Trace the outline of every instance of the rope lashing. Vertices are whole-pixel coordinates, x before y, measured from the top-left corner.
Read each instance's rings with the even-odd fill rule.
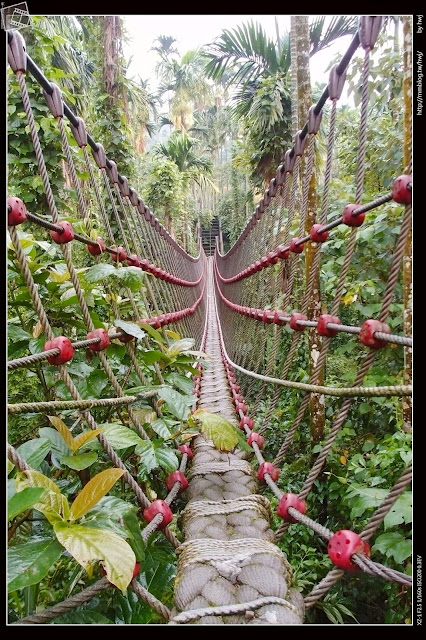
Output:
[[[188,478],[189,479],[197,475],[204,475],[212,473],[219,474],[231,471],[241,471],[248,475],[252,475],[252,469],[249,463],[245,461],[233,460],[228,462],[217,462],[200,465],[192,465]]]
[[[231,500],[224,500],[219,503],[214,501],[193,501],[189,503],[181,513],[181,517],[188,519],[195,516],[222,515],[227,515],[232,513],[236,513],[247,510],[255,510],[264,517],[268,517],[270,513],[270,506],[269,502],[264,496],[256,495],[243,496],[243,497]]]
[[[215,562],[223,562],[235,560],[239,564],[245,560],[241,557],[247,558],[256,553],[268,554],[279,559],[285,566],[290,576],[292,576],[292,569],[286,558],[281,550],[273,544],[267,541],[254,539],[250,538],[244,541],[244,550],[241,549],[241,541],[215,541],[213,548],[208,540],[193,540],[182,543],[176,551],[178,555],[180,562],[186,566],[193,563],[214,561]]]
[[[252,612],[268,604],[277,604],[285,607],[294,613],[298,614],[297,608],[292,604],[284,599],[272,596],[268,596],[252,601],[239,604],[218,606],[216,607],[207,607],[203,609],[198,609],[186,611],[172,617],[169,624],[177,624],[190,622],[208,616],[220,616]],[[246,615],[247,618],[252,619],[252,617]]]

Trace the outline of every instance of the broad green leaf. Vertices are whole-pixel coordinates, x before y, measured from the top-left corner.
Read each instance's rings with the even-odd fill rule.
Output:
[[[177,391],[173,389],[167,388],[159,389],[158,394],[166,403],[168,409],[174,416],[180,420],[186,420],[190,412],[190,406],[186,403],[192,404],[192,399],[187,397],[185,403],[185,397]]]
[[[412,541],[404,538],[402,534],[398,532],[388,532],[377,537],[373,547],[373,551],[379,551],[388,557],[393,557],[397,563],[401,563],[408,557],[411,555],[412,549]]]
[[[71,432],[65,423],[59,418],[55,416],[47,416],[50,421],[59,432],[69,448],[73,451],[74,449],[74,439]]]
[[[191,338],[185,338],[172,342],[167,349],[167,353],[172,356],[178,355],[178,354],[187,352],[194,346],[195,340]]]
[[[17,448],[17,451],[22,458],[27,462],[30,467],[37,469],[50,451],[51,447],[50,441],[46,438],[35,438],[24,443]]]
[[[52,524],[59,520],[68,518],[69,514],[69,507],[67,498],[61,493],[58,486],[51,480],[39,472],[31,470],[18,473],[16,480],[16,486],[17,492],[28,487],[40,487],[46,489],[43,494],[41,501],[34,504],[34,508],[42,513],[48,520]]]
[[[97,560],[101,561],[105,569],[109,581],[124,592],[130,583],[136,561],[135,554],[127,542],[119,536],[109,531],[73,524],[67,524],[60,522],[53,527],[59,541],[75,559],[87,571],[92,563]]]
[[[82,454],[70,456],[66,456],[61,459],[61,462],[72,469],[76,470],[80,470],[85,469],[92,465],[96,461],[98,457],[96,452],[88,452]]]
[[[92,507],[85,517],[88,518],[99,513],[108,513],[109,517],[120,519],[126,512],[136,511],[137,507],[129,502],[113,496],[105,496],[93,507]]]
[[[395,562],[401,564],[408,558],[412,555],[412,541],[408,539],[400,543],[393,551],[393,555]]]
[[[387,514],[384,519],[384,527],[386,531],[389,528],[404,522],[408,524],[412,522],[412,491],[407,491],[401,495]]]
[[[168,544],[161,544],[158,539],[152,544],[148,544],[146,550],[142,568],[137,580],[157,598],[164,602],[169,599],[173,588],[173,583],[176,573],[174,548]],[[156,616],[148,606],[137,597],[133,590],[128,589],[125,595],[117,592],[115,612],[115,624],[148,624],[157,620]]]
[[[154,340],[160,344],[164,344],[164,342],[163,338],[159,332],[148,324],[143,323],[139,323],[140,325]]]
[[[389,555],[389,550],[401,543],[404,539],[404,537],[401,533],[397,532],[389,532],[381,535],[376,538],[374,542],[373,551],[379,551],[385,555]]]
[[[29,342],[33,336],[19,326],[13,324],[9,324],[7,330],[8,337],[12,342],[24,341]]]
[[[60,459],[65,455],[69,455],[71,452],[71,450],[66,443],[60,434],[56,429],[49,427],[44,427],[39,429],[39,433],[41,438],[46,438],[50,441],[51,445],[51,450],[54,455]]]
[[[140,456],[140,461],[143,466],[146,473],[149,474],[154,468],[162,467],[165,471],[169,473],[178,468],[179,462],[175,453],[164,445],[161,441],[144,441],[143,443],[135,448],[135,452]]]
[[[186,395],[191,395],[193,391],[193,381],[189,378],[183,375],[174,372],[167,375],[167,381],[171,384],[179,389]]]
[[[28,509],[36,503],[37,503],[45,490],[42,488],[27,488],[14,494],[8,502],[8,520],[10,520],[19,514]]]
[[[56,539],[51,538],[34,541],[28,541],[23,544],[15,545],[8,550],[8,591],[11,592],[40,582],[47,574],[50,568],[63,552],[63,548]]]
[[[49,271],[49,279],[53,282],[60,283],[60,284],[70,280],[70,275],[67,269],[64,273],[60,273],[54,269],[53,269]]]
[[[28,346],[31,353],[32,354],[34,354],[42,352],[46,339],[43,335],[38,338],[34,339],[31,339]]]
[[[102,433],[102,429],[96,429],[91,431],[85,432],[74,438],[73,451],[76,451],[82,447],[88,442],[96,437],[100,433]]]
[[[137,516],[135,510],[129,511],[123,514],[123,520],[129,536],[129,540],[128,541],[134,552],[137,562],[143,561],[145,556],[145,543],[141,534],[140,521]]]
[[[108,492],[119,478],[123,475],[124,471],[121,469],[108,469],[101,472],[89,481],[79,494],[72,504],[70,512],[70,520],[74,521],[86,513]]]
[[[159,361],[162,360],[168,363],[170,362],[170,358],[167,355],[160,351],[156,350],[150,350],[152,351],[147,351],[142,354],[142,358],[144,362],[148,365],[154,364],[154,363]]]
[[[149,474],[151,471],[159,466],[159,463],[156,457],[153,443],[150,441],[145,441],[138,445],[135,449],[135,453],[140,456],[140,461],[143,466],[146,473]]]
[[[155,454],[159,464],[168,474],[179,468],[179,461],[174,451],[164,446],[161,445],[155,448]]]
[[[120,279],[128,287],[133,290],[138,290],[144,282],[145,278],[145,274],[142,270],[137,267],[129,266],[131,267],[122,267],[116,269],[114,275]]]
[[[128,533],[123,523],[125,515],[129,513],[137,513],[137,507],[129,502],[113,496],[105,496],[84,516],[81,524],[94,527],[101,529],[105,528],[114,532],[126,539]]]
[[[105,437],[110,445],[115,449],[123,449],[136,444],[141,444],[143,441],[141,437],[131,429],[119,423],[106,423],[99,425],[102,429],[104,437]]]
[[[14,465],[8,458],[7,463],[7,475],[11,474],[9,473],[14,469]]]
[[[212,440],[215,446],[222,451],[230,451],[238,444],[238,438],[233,425],[228,421],[217,414],[211,413],[202,409],[197,409],[193,415],[201,424],[201,432],[205,435],[207,439]]]
[[[118,520],[114,520],[107,513],[95,515],[97,517],[89,518],[80,523],[87,527],[105,530],[110,531],[118,535],[122,538],[126,539],[128,537],[128,533],[123,523],[122,519]]]
[[[26,470],[18,474],[15,481],[17,490],[19,491],[27,487],[41,487],[47,489],[51,492],[55,493],[60,494],[59,487],[50,479],[41,473],[37,471],[33,470]]]
[[[7,480],[7,497],[9,501],[16,493],[15,477]]]
[[[84,625],[93,624],[97,625],[114,624],[114,622],[100,613],[89,609],[82,609],[65,614],[53,619],[49,624],[80,624]]]
[[[146,334],[143,332],[138,324],[132,322],[128,322],[121,320],[116,320],[115,325],[120,328],[128,334],[140,339],[144,338]]]
[[[347,496],[355,499],[350,499],[349,503],[351,507],[350,517],[351,519],[362,516],[367,509],[378,506],[386,496],[388,492],[384,489],[375,488],[357,487]]]
[[[87,283],[94,283],[99,282],[103,280],[107,277],[115,273],[116,269],[113,265],[105,263],[99,263],[89,268],[84,274],[84,278]]]
[[[151,427],[161,438],[165,438],[169,437],[171,433],[170,430],[166,424],[163,419],[157,419],[151,425]]]

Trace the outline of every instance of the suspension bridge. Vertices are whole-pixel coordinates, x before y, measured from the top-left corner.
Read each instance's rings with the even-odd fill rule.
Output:
[[[403,252],[411,224],[411,163],[402,168],[389,191],[363,204],[367,140],[369,60],[381,27],[381,17],[364,16],[345,56],[331,70],[329,82],[319,101],[308,110],[305,126],[299,131],[254,212],[234,245],[224,254],[218,227],[212,232],[217,244],[213,252],[211,232],[203,233],[207,256],[199,233],[197,257],[186,254],[147,207],[103,147],[88,134],[84,122],[64,103],[60,88],[48,80],[29,55],[20,32],[8,31],[8,60],[18,82],[29,131],[50,215],[38,215],[15,193],[8,198],[8,227],[13,250],[45,339],[43,350],[9,361],[8,370],[46,363],[54,366],[73,399],[8,404],[8,413],[39,413],[53,416],[72,409],[90,429],[98,429],[96,414],[99,408],[126,409],[129,424],[144,440],[150,439],[133,405],[142,399],[154,400],[155,388],[133,395],[126,392],[126,379],[118,380],[107,355],[113,340],[124,343],[131,370],[145,387],[150,383],[139,359],[137,339],[120,328],[96,328],[72,256],[74,246],[85,244],[95,264],[127,264],[146,273],[140,296],[148,316],[142,316],[133,291],[123,284],[133,312],[130,321],[161,331],[167,343],[166,326],[195,340],[195,347],[209,356],[209,366],[197,362],[197,375],[193,375],[194,413],[197,407],[219,415],[241,429],[251,449],[218,450],[211,441],[199,434],[179,446],[180,468],[166,477],[164,499],[150,500],[132,473],[101,431],[96,436],[112,466],[120,469],[140,508],[140,525],[144,542],[158,529],[175,548],[178,557],[173,609],[167,608],[134,577],[128,587],[170,624],[303,624],[305,613],[331,589],[346,572],[363,572],[410,587],[412,577],[373,560],[370,548],[384,518],[411,482],[411,464],[407,467],[361,531],[344,529],[333,531],[309,517],[309,497],[356,397],[410,397],[412,385],[369,386],[362,384],[380,348],[411,349],[411,336],[393,333],[387,321],[401,269]],[[346,325],[339,320],[342,294],[356,247],[359,227],[368,225],[368,212],[380,206],[385,214],[390,203],[397,203],[400,223],[379,313],[359,326]],[[63,335],[56,335],[19,237],[20,224],[27,230],[37,225],[61,250],[88,333],[75,339],[64,328]],[[364,51],[358,146],[358,158],[354,186],[355,200],[336,213],[330,199],[337,107],[349,65],[358,48]],[[340,404],[298,495],[286,490],[280,470],[312,399],[335,397]],[[54,195],[27,86],[43,94],[57,129],[68,165],[84,232],[78,232],[60,214],[61,204]],[[301,593],[293,587],[292,557],[286,557],[277,544],[290,526],[307,527],[323,540],[334,567],[309,593]],[[312,304],[323,243],[333,243],[340,229],[349,227],[346,248],[330,309],[326,314]],[[365,356],[351,386],[328,385],[323,370],[334,337],[343,334],[357,343]],[[82,397],[67,366],[78,349],[92,350],[109,381],[108,398]],[[310,182],[315,168],[315,143],[325,105],[330,105],[321,207],[309,234],[304,235]],[[14,624],[43,624],[88,602],[103,591],[114,587],[105,576],[63,601],[18,621]],[[299,399],[297,414],[272,461],[268,452],[271,418],[285,389]],[[79,150],[78,161],[84,164],[104,233],[93,240],[93,223],[76,169],[76,153],[69,143],[69,129]],[[300,381],[293,365],[300,348],[307,349],[306,334],[317,335],[317,358],[308,381]],[[309,247],[313,262],[305,289],[297,286],[303,257]],[[274,531],[266,488],[276,497],[281,525]],[[12,445],[8,445],[9,460],[23,473],[30,466]],[[178,493],[187,503],[179,517],[179,531],[170,526]],[[152,367],[160,385],[164,383],[161,367],[155,361]],[[120,322],[120,309],[111,298],[111,313]],[[267,412],[257,417],[262,400],[268,398]],[[142,348],[151,349],[148,332],[143,334]]]

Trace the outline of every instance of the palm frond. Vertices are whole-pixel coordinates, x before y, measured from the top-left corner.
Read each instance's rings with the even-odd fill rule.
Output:
[[[279,62],[275,43],[267,37],[266,33],[261,25],[252,21],[241,25],[232,30],[224,29],[218,40],[211,44],[206,56],[209,60],[205,69],[207,76],[219,82],[227,71],[233,71],[234,75],[230,77],[228,84],[239,82],[250,82],[257,76],[264,73],[272,74],[279,70]]]
[[[310,57],[319,51],[324,49],[329,46],[338,38],[343,36],[355,34],[358,27],[358,16],[333,16],[325,28],[327,16],[317,16],[313,22],[309,27],[311,48],[310,53]]]

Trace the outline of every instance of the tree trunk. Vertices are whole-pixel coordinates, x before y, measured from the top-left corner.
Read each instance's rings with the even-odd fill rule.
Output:
[[[298,16],[291,16],[290,44],[291,54],[291,65],[290,69],[291,73],[291,106],[292,128],[292,136],[293,138],[298,129],[298,123],[299,119],[298,114],[298,85],[297,62],[297,37],[296,33],[297,27],[297,22],[300,17]]]
[[[103,76],[105,91],[110,97],[109,99],[112,105],[117,106],[119,99],[119,77],[118,54],[118,44],[117,40],[121,35],[120,17],[116,16],[104,16],[104,33],[103,37],[104,41]]]
[[[297,119],[298,130],[303,127],[306,121],[309,108],[312,104],[309,59],[310,42],[309,37],[309,16],[292,16],[292,41],[296,50]],[[316,443],[323,437],[325,418],[325,412],[324,395],[311,394],[310,403],[310,424],[311,440]],[[316,190],[315,168],[311,175],[309,187],[307,213],[305,223],[304,234],[308,235],[312,226],[316,220],[316,212],[319,206]],[[314,278],[312,293],[309,301],[308,318],[316,321],[321,313],[321,303],[319,269],[318,265]],[[309,332],[309,368],[312,376],[321,348],[321,337],[312,328]],[[307,286],[311,273],[314,251],[312,243],[305,243],[305,277]],[[323,379],[323,373],[317,383],[322,385]],[[306,163],[302,163],[301,168],[303,173]]]
[[[404,72],[403,87],[404,109],[404,171],[411,171],[412,141],[412,70],[412,16],[404,16],[402,20],[403,24],[403,54]],[[412,335],[412,233],[410,229],[404,249],[403,260],[403,289],[404,311],[404,334],[408,336]],[[403,430],[411,433],[412,413],[412,398],[407,396],[402,399],[403,423]],[[411,384],[412,378],[412,347],[404,348],[404,384]]]

